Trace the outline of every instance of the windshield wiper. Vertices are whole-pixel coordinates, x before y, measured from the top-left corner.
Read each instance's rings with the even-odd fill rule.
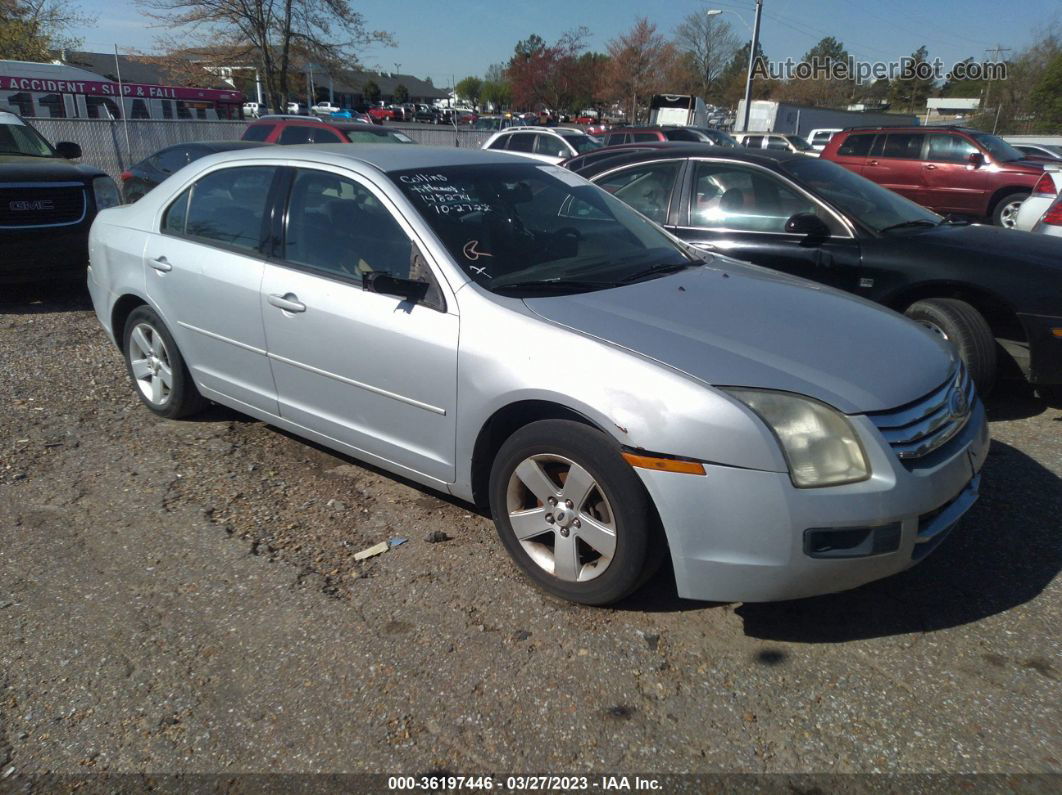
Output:
[[[662,275],[681,271],[694,266],[698,263],[680,263],[658,264],[647,267],[623,278],[621,283],[629,283],[653,276]]]
[[[911,220],[891,225],[879,230],[880,233],[906,228],[929,227],[933,227],[937,226],[937,223],[929,220],[921,219]]]
[[[942,220],[936,225],[954,225],[959,226],[970,225],[971,222],[966,218],[952,214],[948,214],[942,218]]]
[[[543,289],[553,291],[590,290],[610,288],[620,286],[621,282],[554,279],[546,279],[542,280],[530,280],[489,286],[493,291],[516,289]]]

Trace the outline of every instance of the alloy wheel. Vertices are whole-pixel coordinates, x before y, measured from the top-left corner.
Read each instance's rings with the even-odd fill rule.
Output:
[[[163,338],[155,328],[148,323],[139,323],[134,328],[129,339],[129,356],[132,373],[143,396],[155,406],[163,406],[169,401],[173,385],[173,375],[170,357]]]

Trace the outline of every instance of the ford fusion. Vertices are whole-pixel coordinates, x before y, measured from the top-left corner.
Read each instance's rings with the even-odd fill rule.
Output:
[[[669,556],[682,597],[767,602],[847,589],[906,569],[930,553],[975,500],[988,441],[984,410],[957,355],[938,335],[888,310],[822,286],[711,254],[698,254],[606,192],[563,169],[497,152],[402,146],[313,145],[221,153],[187,165],[136,204],[102,212],[91,230],[89,286],[98,318],[123,354],[134,389],[148,409],[167,419],[188,416],[212,400],[447,494],[489,506],[502,543],[525,575],[548,593],[586,604],[608,604],[632,592]]]

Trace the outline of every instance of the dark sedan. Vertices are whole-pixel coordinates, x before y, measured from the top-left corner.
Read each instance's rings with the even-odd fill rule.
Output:
[[[259,141],[208,141],[177,144],[163,149],[137,163],[121,173],[123,199],[125,203],[133,203],[171,175],[189,163],[211,154],[224,151],[257,147],[266,145]]]
[[[788,153],[755,153],[697,145],[671,145],[595,160],[575,170],[696,247],[824,283],[886,305],[934,329],[956,345],[984,392],[990,387],[998,373],[1016,365],[1032,383],[1057,394],[1062,381],[1062,245],[1057,239],[944,218],[835,164]]]

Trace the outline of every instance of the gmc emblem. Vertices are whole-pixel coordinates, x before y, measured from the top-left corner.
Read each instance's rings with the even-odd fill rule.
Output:
[[[45,211],[54,209],[54,202],[51,200],[41,200],[25,201],[9,201],[9,209],[12,211]]]

